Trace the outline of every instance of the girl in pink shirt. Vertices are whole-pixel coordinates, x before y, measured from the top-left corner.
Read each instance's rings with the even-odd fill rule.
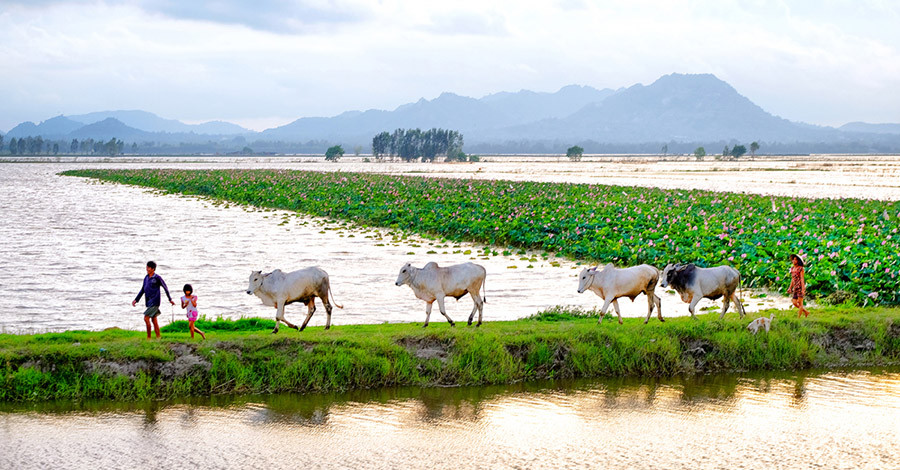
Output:
[[[195,327],[195,322],[198,318],[197,301],[197,296],[193,295],[193,287],[189,284],[185,284],[183,290],[185,295],[181,297],[181,307],[185,309],[190,329],[191,337],[193,340],[195,331],[200,334],[203,339],[205,339],[205,334],[200,330]]]

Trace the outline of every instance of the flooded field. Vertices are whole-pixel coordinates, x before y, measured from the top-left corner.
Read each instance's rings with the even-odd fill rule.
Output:
[[[395,230],[365,228],[288,213],[213,204],[196,198],[161,195],[141,189],[57,176],[58,171],[85,167],[288,168],[324,171],[372,171],[398,174],[630,184],[734,190],[743,189],[802,195],[900,198],[896,172],[900,169],[900,159],[888,156],[876,161],[845,157],[817,161],[684,162],[628,159],[573,162],[507,158],[470,164],[368,163],[350,157],[335,165],[310,157],[238,159],[159,158],[147,160],[70,159],[59,163],[2,163],[0,167],[0,202],[5,221],[0,228],[3,244],[0,248],[0,330],[12,332],[142,327],[141,309],[129,306],[140,285],[145,260],[155,259],[175,297],[184,283],[192,283],[200,299],[199,312],[210,317],[273,316],[272,311],[244,292],[250,270],[293,269],[318,264],[331,274],[336,299],[347,308],[335,312],[333,324],[423,321],[425,307],[406,287],[398,288],[393,282],[401,266],[407,262],[420,266],[431,260],[444,265],[474,260],[488,269],[486,321],[521,318],[553,305],[599,306],[599,298],[590,293],[577,294],[576,274],[583,266],[546,253],[526,253],[495,246],[486,257],[482,246],[425,239]],[[685,303],[659,288],[665,316],[688,314]],[[789,304],[785,299],[770,294],[763,298],[752,298],[747,292],[748,311]],[[454,320],[463,320],[471,308],[469,299],[448,303],[448,312]],[[646,304],[641,297],[635,302],[621,302],[624,316],[644,316]],[[163,318],[181,318],[180,311],[163,306]],[[324,317],[317,313],[310,325],[324,325]],[[300,307],[289,309],[289,318],[300,318]],[[714,307],[720,304],[705,300],[699,307]]]
[[[334,324],[424,321],[424,305],[406,288],[393,285],[400,267],[408,261],[420,266],[431,260],[444,264],[474,261],[488,268],[486,321],[521,318],[553,305],[575,305],[592,309],[600,299],[590,293],[578,295],[576,274],[583,267],[558,257],[500,249],[499,255],[483,256],[483,246],[422,239],[402,232],[353,227],[291,213],[223,206],[194,198],[160,195],[138,188],[99,183],[55,174],[73,165],[39,164],[6,164],[0,177],[0,190],[7,222],[0,230],[5,242],[0,250],[7,261],[0,266],[3,294],[0,298],[0,329],[11,332],[142,327],[141,308],[129,306],[140,285],[146,259],[154,259],[175,297],[184,283],[192,283],[200,300],[200,313],[211,317],[274,316],[272,311],[244,292],[251,270],[292,269],[318,264],[330,273],[336,298],[346,308],[335,313]],[[666,315],[685,315],[688,310],[676,297],[661,290]],[[450,317],[460,321],[472,310],[468,298],[447,304]],[[621,302],[626,317],[645,314],[646,302]],[[785,304],[784,300],[771,296],[751,301],[747,310]],[[163,305],[163,319],[182,318],[179,310]],[[310,325],[324,325],[324,316],[316,315]],[[299,306],[288,316],[299,319]]]
[[[114,468],[126,465],[141,468],[398,468],[832,468],[836,469],[895,468],[900,458],[900,372],[893,370],[848,372],[721,375],[665,379],[617,379],[481,387],[378,390],[329,395],[286,395],[200,398],[177,402],[119,403],[103,402],[0,405],[0,468]]]

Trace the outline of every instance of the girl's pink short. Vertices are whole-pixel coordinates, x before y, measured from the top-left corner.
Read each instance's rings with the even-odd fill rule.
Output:
[[[187,314],[187,319],[190,321],[196,321],[198,317],[198,312],[196,311],[189,311]]]

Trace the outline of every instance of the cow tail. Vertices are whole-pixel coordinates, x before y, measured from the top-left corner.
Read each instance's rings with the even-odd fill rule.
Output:
[[[330,297],[333,304],[337,307],[341,309],[344,309],[343,305],[338,304],[335,299],[333,295],[333,291],[330,285],[330,280],[329,283],[328,290],[328,294]]]
[[[485,276],[482,283],[482,299],[485,304],[487,302],[486,295],[486,274]]]

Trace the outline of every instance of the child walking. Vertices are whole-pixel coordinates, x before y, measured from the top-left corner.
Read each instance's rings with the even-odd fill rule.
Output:
[[[788,291],[792,297],[792,304],[798,308],[798,318],[802,316],[809,317],[809,311],[805,308],[803,304],[806,293],[805,277],[804,272],[805,263],[800,256],[793,253],[790,257],[792,264],[790,271],[790,285]]]
[[[193,294],[193,287],[189,284],[185,284],[183,288],[184,296],[181,297],[181,307],[186,309],[186,314],[189,324],[191,337],[193,340],[195,330],[205,341],[205,334],[200,330],[195,327],[195,322],[198,318],[197,301],[197,296]]]

